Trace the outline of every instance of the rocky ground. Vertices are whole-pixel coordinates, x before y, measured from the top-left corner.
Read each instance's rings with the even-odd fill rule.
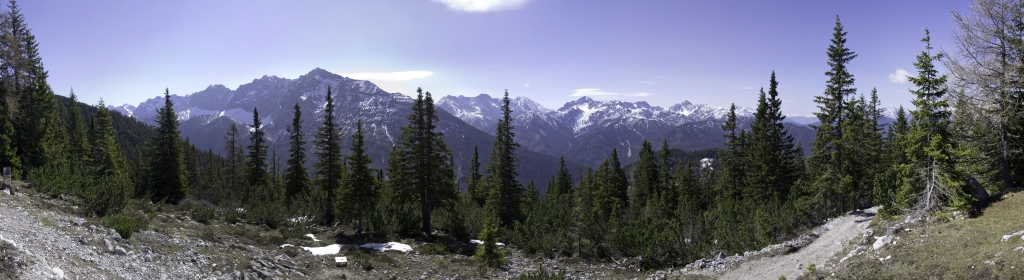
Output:
[[[862,233],[874,214],[873,209],[837,218],[799,238],[740,255],[728,256],[722,253],[713,258],[699,260],[684,267],[652,271],[641,271],[635,265],[638,261],[629,259],[606,262],[593,262],[575,259],[549,259],[525,256],[513,248],[507,248],[506,265],[499,269],[484,269],[471,257],[475,245],[467,243],[455,247],[410,240],[400,240],[413,248],[410,252],[365,250],[353,245],[343,245],[337,254],[316,256],[301,248],[327,246],[336,242],[338,228],[314,228],[311,233],[315,239],[298,234],[288,238],[279,231],[243,223],[231,224],[219,220],[204,224],[191,220],[187,208],[134,201],[124,211],[148,217],[149,227],[125,240],[114,230],[103,227],[101,219],[81,216],[76,206],[77,198],[69,196],[50,197],[38,194],[20,184],[22,192],[15,195],[0,193],[0,278],[25,279],[284,279],[439,279],[516,278],[525,273],[534,273],[540,268],[575,279],[699,279],[710,278],[749,279],[786,277],[792,279],[805,274],[807,264],[825,267],[848,241]],[[338,256],[348,257],[349,265],[337,268],[333,259]]]

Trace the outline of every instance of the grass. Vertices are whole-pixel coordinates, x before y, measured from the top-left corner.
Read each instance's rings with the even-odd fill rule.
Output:
[[[1024,245],[1024,241],[1019,236],[1006,241],[1000,241],[1003,235],[1010,234],[1024,229],[1024,192],[1006,194],[1002,200],[994,203],[977,218],[959,220],[935,221],[913,227],[908,231],[897,234],[896,245],[890,244],[877,251],[865,253],[852,258],[837,266],[833,271],[838,278],[871,279],[929,279],[933,278],[966,279],[1018,278],[1024,274],[1024,252],[1013,250]],[[884,234],[884,228],[874,230]],[[888,256],[892,256],[888,260],[878,261]]]

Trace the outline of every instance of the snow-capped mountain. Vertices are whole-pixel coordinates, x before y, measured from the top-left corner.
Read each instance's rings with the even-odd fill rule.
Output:
[[[517,97],[510,99],[516,140],[526,148],[552,156],[564,156],[570,160],[587,164],[599,164],[613,148],[618,149],[621,157],[628,161],[636,156],[635,152],[644,139],[656,142],[664,138],[674,128],[691,123],[723,120],[728,112],[728,108],[704,104],[694,104],[687,101],[668,107],[652,106],[646,102],[597,101],[585,96],[569,102],[556,110],[550,110],[525,97]],[[455,96],[445,96],[437,102],[439,107],[490,134],[494,134],[497,121],[500,116],[501,99],[482,94],[475,97]],[[738,108],[737,115],[742,118],[751,117],[754,110],[750,108]],[[690,150],[689,146],[672,146],[677,148]]]
[[[414,99],[402,94],[385,92],[369,81],[351,79],[317,68],[295,79],[265,76],[232,90],[222,85],[212,85],[201,91],[186,95],[175,95],[172,88],[171,99],[180,123],[182,136],[201,149],[224,154],[224,136],[229,125],[233,122],[238,123],[243,134],[247,134],[246,126],[252,124],[254,109],[258,111],[270,150],[277,153],[279,165],[283,165],[288,157],[287,127],[291,125],[295,103],[301,107],[303,127],[308,145],[307,154],[311,155],[309,165],[313,162],[312,140],[322,120],[327,90],[330,86],[336,105],[335,116],[341,126],[346,148],[358,121],[362,121],[369,155],[374,159],[373,167],[383,167],[391,148],[406,122]],[[493,137],[442,110],[438,110],[438,128],[455,155],[456,165],[466,168],[474,146],[481,147],[481,161],[486,162],[487,152],[492,145]],[[548,180],[557,168],[557,159],[521,148],[518,154],[522,162],[521,179]],[[165,99],[162,94],[135,106],[128,105],[110,108],[150,124],[155,124],[156,111],[164,106]],[[248,135],[242,143],[247,145]],[[529,107],[523,107],[523,111],[528,111]],[[467,170],[459,174],[468,174]]]

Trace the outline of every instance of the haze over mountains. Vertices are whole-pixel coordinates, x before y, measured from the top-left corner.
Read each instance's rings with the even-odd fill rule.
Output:
[[[180,121],[182,134],[199,148],[223,154],[224,134],[231,122],[252,124],[253,108],[258,110],[272,151],[276,151],[282,167],[287,157],[287,126],[291,122],[293,105],[297,103],[301,106],[307,140],[311,140],[320,122],[327,87],[331,86],[336,100],[338,119],[347,142],[354,131],[357,119],[363,121],[370,155],[374,160],[374,167],[383,167],[395,137],[399,135],[409,113],[412,99],[400,93],[385,92],[369,81],[351,79],[317,68],[295,79],[265,76],[232,90],[221,85],[213,85],[202,91],[183,96],[171,94]],[[723,147],[721,125],[728,110],[724,107],[685,101],[668,107],[652,106],[646,102],[600,101],[582,97],[553,110],[524,97],[513,97],[510,104],[513,111],[516,139],[524,149],[520,149],[522,179],[546,182],[554,172],[558,156],[565,156],[569,163],[596,166],[615,148],[625,164],[635,160],[642,141],[647,139],[659,147],[664,138],[673,149],[692,150]],[[462,174],[468,174],[467,166],[474,146],[479,147],[481,162],[485,163],[491,149],[497,121],[500,117],[500,97],[483,94],[474,97],[458,96],[434,96],[440,120],[439,128],[456,157],[456,165]],[[157,96],[138,105],[107,106],[112,109],[153,125],[156,111],[163,105],[163,96]],[[809,126],[796,123],[786,123],[791,133],[807,148],[815,134]],[[737,112],[743,125],[749,124],[754,108],[739,108]]]

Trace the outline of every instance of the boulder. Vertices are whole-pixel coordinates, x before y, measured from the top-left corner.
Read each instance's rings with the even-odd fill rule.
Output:
[[[983,205],[988,203],[989,195],[987,191],[976,179],[972,177],[967,180],[967,184],[971,187],[972,191],[972,196],[976,199],[978,203]]]

